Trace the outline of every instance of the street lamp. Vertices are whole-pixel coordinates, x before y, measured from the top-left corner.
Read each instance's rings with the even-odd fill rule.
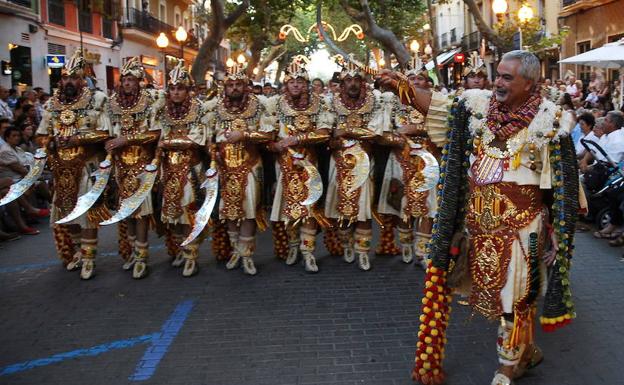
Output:
[[[242,65],[246,62],[246,58],[243,53],[239,54],[237,58],[237,62]]]
[[[530,6],[525,3],[524,3],[518,11],[518,17],[520,21],[520,24],[518,28],[519,34],[519,41],[520,49],[523,49],[523,43],[522,26],[531,19],[533,18],[534,14],[533,10]]]
[[[493,11],[497,16],[499,18],[503,17],[501,16],[506,13],[508,8],[508,4],[506,0],[494,0],[492,3],[492,9]]]
[[[432,55],[433,51],[433,50],[430,44],[429,45],[428,43],[424,49],[424,53],[429,56]]]
[[[417,54],[419,50],[420,46],[420,45],[417,40],[412,40],[412,41],[409,46],[411,51],[415,54]]]
[[[175,33],[175,37],[178,42],[179,42],[180,46],[180,58],[184,60],[183,53],[183,46],[188,36],[187,33],[183,27],[184,26],[179,26]]]
[[[167,78],[168,74],[167,70],[166,55],[165,50],[168,46],[169,44],[169,40],[165,34],[162,31],[158,37],[157,36],[156,42],[157,46],[161,49],[163,56],[163,60],[164,80],[164,84],[168,83],[167,82]]]
[[[226,66],[229,68],[234,66],[235,65],[235,61],[231,58],[228,58],[226,62]]]

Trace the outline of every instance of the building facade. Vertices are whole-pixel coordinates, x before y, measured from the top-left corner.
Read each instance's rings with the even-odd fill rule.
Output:
[[[559,15],[561,24],[569,27],[571,32],[561,48],[561,58],[564,59],[602,46],[607,43],[616,41],[624,38],[624,0],[581,0],[577,1],[571,0],[563,0]],[[565,73],[569,70],[575,73],[578,78],[588,84],[592,67],[571,65],[562,65],[561,73]],[[616,80],[620,74],[615,70],[610,70],[605,73],[608,81]]]

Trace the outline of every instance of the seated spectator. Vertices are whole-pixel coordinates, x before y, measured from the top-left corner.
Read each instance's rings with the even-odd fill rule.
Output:
[[[581,144],[580,139],[591,140],[597,143],[599,142],[599,138],[594,132],[595,120],[594,116],[590,113],[585,112],[578,117],[578,123],[580,127],[581,131],[581,135],[578,141],[575,142],[575,146],[576,154],[578,159],[582,159],[587,151],[585,147]]]
[[[0,87],[0,118],[3,118],[14,119],[14,113],[8,103],[9,91],[5,88],[1,86]]]
[[[11,109],[15,109],[18,99],[17,89],[11,88],[9,91],[9,95],[7,101],[8,104]]]
[[[22,140],[19,147],[26,152],[31,154],[35,154],[37,147],[33,140],[34,138],[34,134],[36,130],[36,126],[32,125],[26,125],[22,127]]]
[[[6,129],[10,126],[11,126],[11,120],[7,118],[0,118],[0,146],[5,143],[4,138],[4,133]]]
[[[19,117],[15,119],[14,125],[20,129],[22,129],[27,126],[32,126],[35,130],[38,125],[36,111],[36,107],[29,104],[27,104],[22,107],[22,112]]]

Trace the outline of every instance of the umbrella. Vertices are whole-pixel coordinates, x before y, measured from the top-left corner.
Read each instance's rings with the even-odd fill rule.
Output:
[[[560,63],[567,64],[585,65],[603,68],[620,69],[620,70],[624,68],[624,38],[616,42],[606,44],[603,46],[569,58],[560,61]],[[622,104],[622,100],[624,88],[624,82],[620,81],[620,107]]]

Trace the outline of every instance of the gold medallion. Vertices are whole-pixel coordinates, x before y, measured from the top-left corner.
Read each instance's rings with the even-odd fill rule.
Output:
[[[363,122],[362,118],[360,114],[351,114],[347,116],[346,121],[347,128],[352,129],[358,128],[362,128]]]
[[[66,109],[61,112],[60,116],[60,120],[62,124],[66,125],[70,125],[74,123],[76,119],[76,115],[74,111]]]
[[[308,115],[300,114],[301,115],[297,115],[294,119],[294,125],[296,130],[299,131],[308,131],[311,126],[310,118]]]

